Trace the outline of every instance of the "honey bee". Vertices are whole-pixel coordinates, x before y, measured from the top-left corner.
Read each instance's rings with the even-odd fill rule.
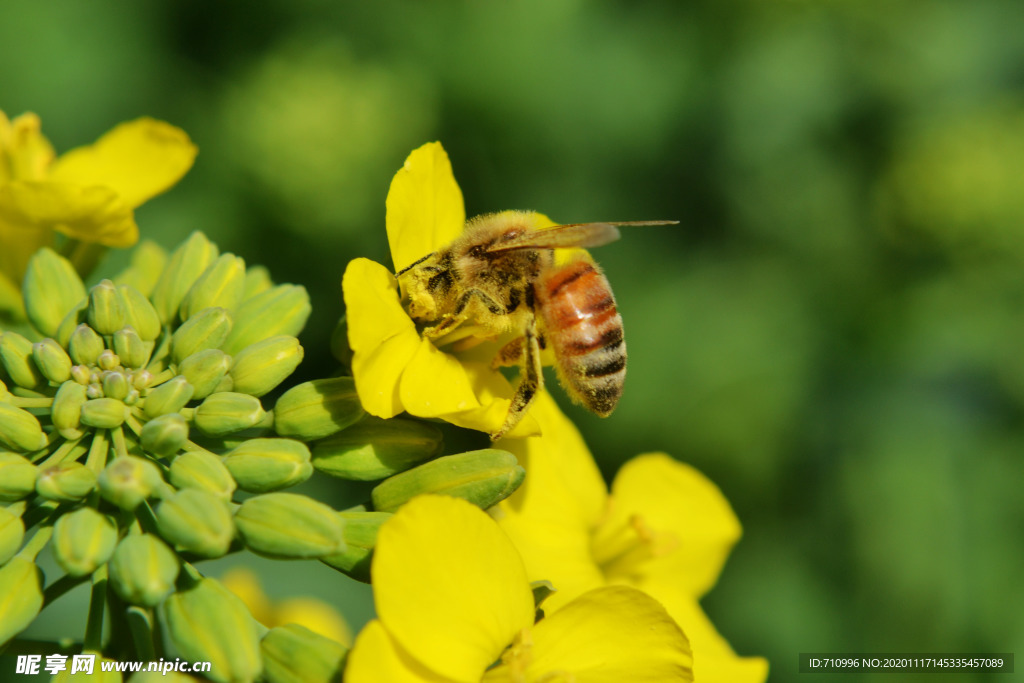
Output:
[[[625,375],[626,353],[622,322],[608,280],[585,251],[573,252],[567,262],[556,263],[554,249],[601,246],[619,238],[618,226],[673,224],[677,221],[652,221],[587,223],[540,227],[540,215],[518,210],[479,216],[467,222],[463,233],[445,248],[425,256],[396,273],[410,299],[410,315],[425,325],[423,335],[433,339],[441,337],[468,321],[495,336],[509,331],[520,333],[499,350],[492,367],[521,364],[520,377],[505,422],[490,438],[495,441],[518,424],[543,384],[540,352],[549,346],[553,352],[557,376],[571,399],[604,418],[613,411],[621,394]]]

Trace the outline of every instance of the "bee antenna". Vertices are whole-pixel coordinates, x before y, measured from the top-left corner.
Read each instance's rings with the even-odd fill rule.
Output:
[[[400,276],[414,267],[418,265],[433,256],[437,252],[432,252],[415,261],[409,265],[402,269],[396,273],[396,277]]]

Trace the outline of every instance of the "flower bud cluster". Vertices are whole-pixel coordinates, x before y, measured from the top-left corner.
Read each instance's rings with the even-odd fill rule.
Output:
[[[243,544],[279,557],[310,557],[307,538],[291,550],[273,542],[285,527],[255,529],[248,515],[260,512],[259,497],[240,507],[232,499],[236,490],[265,494],[305,481],[313,472],[309,447],[296,439],[276,436],[270,429],[273,414],[260,400],[285,380],[302,360],[303,350],[297,338],[311,310],[303,287],[273,284],[262,269],[247,269],[242,258],[220,252],[202,233],[195,233],[168,257],[148,244],[127,272],[87,289],[70,263],[49,248],[33,255],[23,285],[26,315],[33,328],[0,332],[0,565],[0,600],[0,646],[23,629],[42,608],[41,584],[33,559],[46,544],[69,580],[85,580],[102,569],[112,590],[126,603],[152,608],[177,590],[184,560],[220,556]],[[334,534],[321,550],[324,556],[345,551],[338,513],[321,504],[311,513],[304,497],[294,496],[292,517],[308,522],[318,514]]]
[[[0,625],[0,647],[26,627],[43,607],[42,579],[33,560],[45,544],[70,581],[94,580],[105,571],[109,588],[134,609],[160,609],[171,645],[185,657],[220,662],[221,675],[244,681],[263,672],[271,680],[302,680],[337,671],[346,651],[299,627],[278,627],[261,638],[250,617],[214,580],[201,577],[190,563],[245,548],[266,558],[317,559],[363,582],[367,581],[378,530],[402,504],[422,493],[448,494],[488,509],[513,492],[525,474],[512,454],[493,449],[443,456],[442,432],[434,424],[412,419],[381,419],[365,413],[351,377],[320,379],[295,385],[266,407],[263,398],[288,378],[303,358],[297,336],[311,310],[304,288],[273,284],[262,269],[247,269],[242,258],[224,253],[198,232],[167,257],[147,244],[124,274],[86,289],[71,264],[48,248],[34,254],[23,284],[26,314],[34,329],[0,332],[0,597]],[[306,496],[281,491],[306,481],[315,470],[343,479],[376,483],[365,505],[341,512]]]

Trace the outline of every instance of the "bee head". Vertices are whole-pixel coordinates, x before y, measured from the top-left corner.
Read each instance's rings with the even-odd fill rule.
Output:
[[[424,321],[429,321],[437,318],[439,305],[436,297],[439,281],[438,276],[442,271],[438,264],[437,252],[427,255],[398,272],[397,276],[403,301],[407,301],[410,316],[417,320]]]

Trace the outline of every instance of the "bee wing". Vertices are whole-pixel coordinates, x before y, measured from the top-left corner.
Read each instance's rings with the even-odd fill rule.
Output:
[[[541,249],[581,247],[586,248],[601,246],[617,240],[620,236],[617,226],[665,225],[677,223],[677,221],[634,221],[630,222],[604,222],[557,225],[549,228],[527,231],[509,240],[496,243],[486,250],[491,253],[523,249]]]

